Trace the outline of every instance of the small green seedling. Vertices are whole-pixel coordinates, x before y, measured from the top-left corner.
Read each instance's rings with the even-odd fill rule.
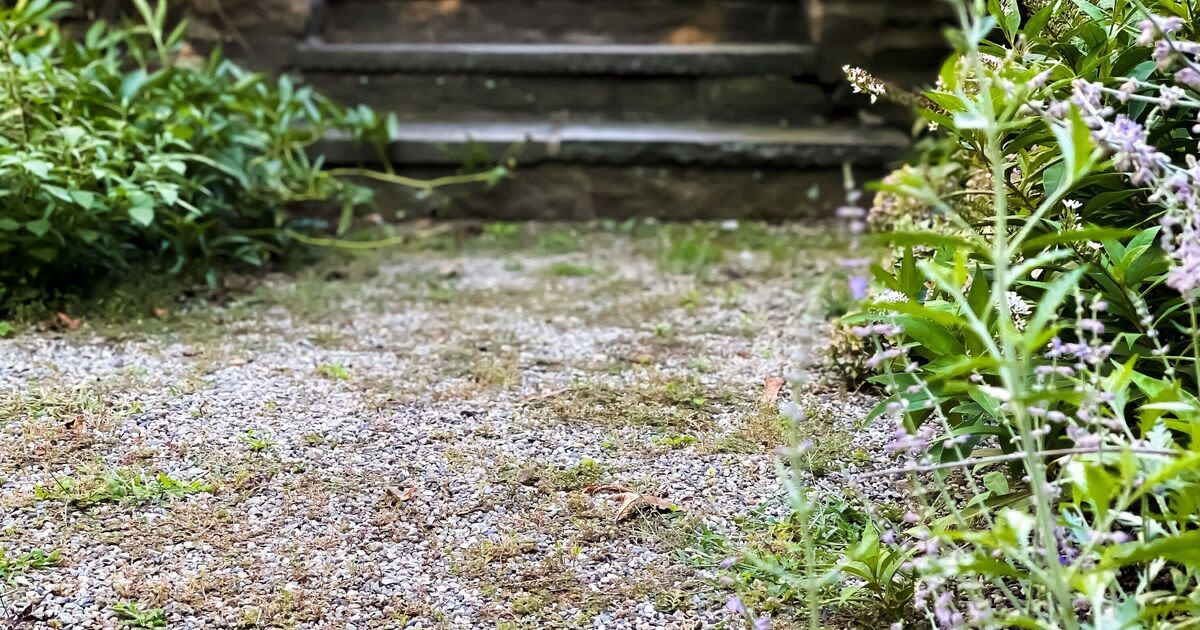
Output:
[[[251,452],[262,452],[276,445],[276,441],[272,438],[270,434],[263,432],[259,432],[253,429],[247,429],[246,434],[241,437],[242,443],[246,445]]]
[[[320,375],[334,380],[345,381],[350,380],[351,376],[348,370],[344,366],[339,363],[332,363],[330,364],[323,364],[316,369]]]
[[[149,608],[138,602],[120,602],[112,605],[111,609],[125,627],[132,628],[162,628],[166,626],[165,610],[161,608]]]

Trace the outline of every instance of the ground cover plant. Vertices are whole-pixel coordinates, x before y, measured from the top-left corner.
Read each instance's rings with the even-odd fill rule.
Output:
[[[855,69],[847,69],[858,90],[915,105],[932,131],[919,158],[886,178],[872,208],[858,208],[855,193],[841,213],[854,240],[890,245],[891,255],[876,261],[864,250],[848,261],[850,290],[862,305],[841,319],[836,363],[880,388],[886,397],[872,415],[894,418],[898,467],[868,474],[905,476],[912,495],[908,504],[863,506],[873,516],[861,543],[831,557],[828,542],[806,535],[783,554],[759,553],[726,565],[740,576],[758,570],[802,600],[807,624],[816,629],[846,609],[846,592],[880,594],[913,583],[910,605],[886,612],[893,627],[1193,628],[1200,609],[1200,484],[1200,330],[1196,310],[1200,282],[1197,135],[1200,109],[1196,1],[1167,0],[996,2],[960,2],[961,27],[950,36],[955,49],[931,91],[906,94]],[[789,453],[788,485],[802,533],[821,531],[822,502],[802,486],[803,443]],[[735,599],[750,621],[769,623]]]

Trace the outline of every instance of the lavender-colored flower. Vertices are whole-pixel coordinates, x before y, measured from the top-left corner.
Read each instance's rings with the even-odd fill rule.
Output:
[[[1198,219],[1194,219],[1191,225],[1186,226],[1181,233],[1176,246],[1171,253],[1175,264],[1168,273],[1167,284],[1189,301],[1193,301],[1197,290],[1200,286],[1200,235],[1195,224]]]
[[[1133,183],[1140,185],[1160,175],[1170,163],[1170,159],[1148,143],[1146,130],[1137,122],[1123,115],[1119,115],[1110,123],[1104,123],[1094,134],[1099,143],[1115,153],[1115,165],[1119,170],[1132,174]]]
[[[731,556],[724,559],[719,565],[721,569],[726,570],[730,568],[740,562],[741,558],[738,556]]]
[[[1076,447],[1085,449],[1098,447],[1103,442],[1100,436],[1093,434],[1082,428],[1070,425],[1067,429],[1067,436],[1075,443]]]
[[[1027,86],[1031,89],[1038,89],[1045,85],[1051,74],[1051,69],[1047,69],[1037,74],[1027,82]]]
[[[1138,85],[1136,81],[1131,79],[1121,85],[1117,92],[1116,96],[1119,101],[1123,103],[1127,102],[1137,91]]]
[[[1200,72],[1190,66],[1181,69],[1175,73],[1174,78],[1176,83],[1190,87],[1194,89],[1200,89]]]
[[[1092,83],[1082,79],[1077,79],[1072,82],[1073,93],[1070,101],[1082,110],[1089,111],[1100,109],[1102,106],[1101,102],[1103,93],[1103,85],[1099,83]]]
[[[1157,40],[1159,33],[1156,23],[1151,19],[1146,19],[1139,22],[1139,34],[1135,42],[1141,46],[1151,46]]]
[[[871,327],[872,334],[875,334],[885,336],[895,336],[901,334],[904,329],[900,326],[892,324],[877,324]]]
[[[1167,110],[1171,109],[1174,105],[1185,96],[1184,90],[1176,86],[1161,86],[1160,90],[1159,105],[1162,109]]]
[[[1104,330],[1104,324],[1096,319],[1086,318],[1077,321],[1077,326],[1081,331],[1094,334],[1101,334]]]
[[[726,609],[738,615],[746,615],[746,610],[741,600],[736,596],[730,596],[725,606]]]
[[[1138,26],[1140,31],[1137,39],[1137,43],[1142,46],[1149,46],[1154,43],[1162,36],[1166,34],[1175,32],[1179,30],[1183,27],[1183,19],[1174,16],[1168,17],[1153,16],[1139,22]]]
[[[763,616],[754,620],[752,626],[753,630],[770,630],[772,624],[769,616]]]
[[[862,275],[853,275],[849,280],[849,289],[853,299],[860,300],[866,296],[868,287],[868,279]]]
[[[866,366],[872,369],[877,369],[884,363],[905,354],[905,350],[900,348],[889,348],[873,355],[865,361]]]

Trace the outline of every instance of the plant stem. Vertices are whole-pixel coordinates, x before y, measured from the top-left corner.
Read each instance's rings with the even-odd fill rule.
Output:
[[[924,473],[957,468],[982,466],[1017,461],[1030,456],[1040,458],[1118,452],[1110,445],[1109,447],[1075,448],[1023,451],[1002,455],[968,459],[933,465],[898,467],[853,475],[855,479],[863,479],[875,477],[914,473]],[[1180,451],[1134,447],[1129,447],[1129,451],[1137,454],[1166,457],[1180,457]]]

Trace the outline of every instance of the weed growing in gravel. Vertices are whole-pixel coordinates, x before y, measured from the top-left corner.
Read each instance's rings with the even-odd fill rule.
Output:
[[[7,419],[27,418],[31,419],[48,418],[58,421],[63,421],[80,419],[89,424],[112,417],[114,409],[97,390],[83,388],[40,388],[27,390],[18,390],[6,395],[0,395],[0,417]]]
[[[660,263],[665,269],[679,273],[699,273],[711,266],[721,263],[725,258],[725,250],[715,239],[717,229],[703,224],[691,226],[673,226],[664,229],[661,237],[663,241]]]
[[[514,532],[510,532],[494,541],[490,540],[484,540],[462,551],[460,561],[456,568],[461,575],[479,576],[485,573],[488,565],[497,561],[515,558],[531,553],[537,549],[537,545],[533,540]]]
[[[617,388],[600,382],[581,382],[559,395],[538,401],[530,406],[540,415],[556,421],[583,421],[610,426],[636,426],[669,427],[677,429],[702,429],[711,424],[713,416],[725,407],[738,401],[738,396],[730,392],[711,389],[694,377],[682,379],[644,383],[636,386]]]
[[[681,449],[698,443],[700,441],[695,436],[687,435],[675,435],[673,436],[664,436],[658,437],[653,440],[654,444],[671,449]]]
[[[740,528],[747,539],[744,544],[733,545],[724,536],[706,528],[701,528],[683,551],[684,557],[698,566],[716,570],[722,576],[721,583],[737,591],[741,605],[760,613],[781,612],[809,598],[808,583],[799,577],[811,568],[828,573],[836,567],[856,576],[855,583],[840,588],[829,582],[818,584],[819,605],[824,612],[824,627],[865,627],[876,621],[894,619],[910,605],[914,590],[913,577],[901,571],[906,554],[893,553],[880,543],[879,536],[865,510],[839,492],[824,490],[808,514],[792,511],[783,519],[768,518],[762,508],[739,520]],[[805,547],[810,542],[815,553],[809,554]]]
[[[583,241],[580,232],[573,228],[552,228],[538,235],[538,248],[545,252],[557,254],[579,251],[583,248]]]
[[[862,463],[870,460],[866,452],[853,448],[851,432],[836,425],[832,410],[812,407],[789,406],[793,417],[789,417],[781,413],[772,405],[761,405],[744,419],[738,429],[723,438],[716,450],[723,452],[760,452],[764,449],[770,450],[791,444],[804,444],[802,457],[798,460],[804,469],[819,477],[843,470],[846,463]]]
[[[556,470],[551,475],[550,480],[555,490],[566,491],[578,490],[596,484],[607,476],[608,472],[606,468],[592,459],[584,458],[575,466]]]
[[[327,445],[332,446],[337,444],[319,433],[308,433],[303,436],[304,443],[308,446],[314,447]]]
[[[213,492],[214,487],[199,481],[186,483],[175,480],[162,472],[152,475],[130,469],[104,469],[94,475],[80,479],[73,477],[56,478],[53,486],[35,486],[36,499],[65,501],[79,508],[87,508],[104,503],[116,503],[134,506],[149,503],[162,503],[172,499],[178,499],[192,494]]]
[[[596,268],[587,264],[562,261],[556,261],[545,268],[544,273],[550,276],[557,277],[585,277],[593,275],[598,272]]]
[[[317,369],[318,374],[330,379],[340,381],[347,381],[351,379],[351,374],[342,364],[338,363],[321,364]]]
[[[0,548],[0,580],[6,581],[30,571],[40,570],[56,566],[62,562],[62,552],[56,549],[48,552],[41,549],[36,549],[14,556],[9,556],[4,550]]]
[[[514,614],[521,615],[527,615],[535,613],[541,610],[546,606],[546,602],[541,596],[531,593],[525,593],[514,598],[511,605]]]
[[[164,608],[152,608],[145,604],[134,601],[128,602],[120,602],[112,605],[111,609],[124,627],[141,629],[150,628],[162,628],[167,626]]]
[[[277,443],[270,434],[252,429],[248,429],[245,434],[241,436],[240,441],[252,452],[261,452],[274,447]]]
[[[488,354],[480,357],[471,365],[469,375],[472,381],[481,386],[499,388],[510,388],[519,382],[520,375],[517,362],[515,357],[505,357]]]

